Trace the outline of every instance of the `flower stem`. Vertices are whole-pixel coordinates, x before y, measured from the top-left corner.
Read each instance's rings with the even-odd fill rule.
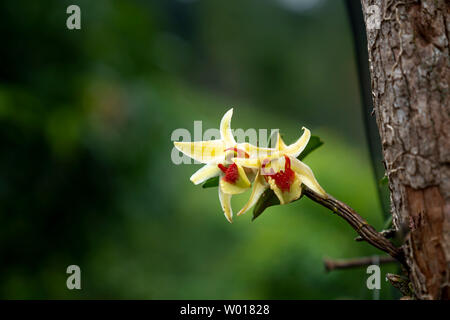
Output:
[[[372,226],[353,209],[346,204],[336,199],[330,195],[326,198],[324,198],[305,186],[303,186],[303,194],[317,203],[329,209],[342,218],[358,233],[361,238],[375,247],[387,253],[405,266],[406,264],[403,250],[394,246],[387,238],[380,233],[376,231],[374,227]]]

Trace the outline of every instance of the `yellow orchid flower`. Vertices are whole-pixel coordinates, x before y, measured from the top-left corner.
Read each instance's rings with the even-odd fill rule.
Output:
[[[301,196],[303,184],[323,197],[327,197],[326,193],[316,180],[311,169],[297,158],[305,148],[309,141],[311,135],[309,129],[303,128],[304,132],[302,136],[294,143],[290,145],[285,144],[280,135],[278,135],[276,146],[272,153],[262,154],[255,158],[232,158],[233,162],[245,168],[250,168],[258,170],[254,181],[251,195],[246,205],[238,212],[238,216],[249,210],[259,199],[268,188],[272,189],[279,200],[281,204],[286,204],[298,199]]]
[[[258,148],[248,143],[237,144],[231,131],[231,120],[234,109],[230,109],[224,115],[220,123],[220,139],[216,140],[189,142],[174,142],[175,147],[180,151],[191,158],[205,164],[205,165],[191,176],[190,180],[196,185],[204,182],[213,177],[220,176],[219,187],[219,199],[226,218],[231,224],[233,214],[231,206],[231,199],[232,195],[245,192],[251,185],[249,178],[253,178],[255,174],[256,170],[249,168],[244,169],[241,165],[235,163],[230,159],[235,158],[248,158],[257,156],[258,153],[263,154],[267,154],[273,151],[273,149],[265,148]]]

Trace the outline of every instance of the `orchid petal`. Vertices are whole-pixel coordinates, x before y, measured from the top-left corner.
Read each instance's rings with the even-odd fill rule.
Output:
[[[258,158],[232,158],[231,160],[238,165],[242,166],[243,167],[256,169],[260,167],[260,162]]]
[[[217,165],[215,164],[209,164],[205,165],[193,174],[190,178],[191,181],[196,185],[200,184],[209,179],[220,175],[221,171]]]
[[[268,148],[258,147],[253,145],[249,143],[241,143],[237,145],[237,148],[243,150],[248,154],[250,158],[258,158],[265,157],[271,154],[276,151],[274,148]]]
[[[290,157],[291,163],[291,168],[298,174],[302,184],[304,184],[309,188],[323,197],[327,198],[327,194],[317,181],[311,169],[305,164],[296,158],[292,157]]]
[[[230,194],[223,193],[223,192],[220,186],[219,186],[218,190],[220,203],[221,203],[222,211],[223,209],[226,218],[231,224],[232,222],[232,217],[233,215],[231,205],[231,199],[232,195]]]
[[[232,133],[231,126],[231,120],[233,112],[233,108],[232,108],[226,112],[221,121],[220,126],[220,130],[221,140],[223,140],[226,146],[235,146],[236,142]]]
[[[298,157],[305,148],[309,141],[311,134],[309,130],[307,128],[303,127],[304,132],[302,136],[294,143],[288,146],[286,146],[280,136],[281,143],[280,147],[282,147],[282,151],[286,154],[293,157]]]
[[[277,130],[277,135],[275,149],[278,151],[284,150],[286,147],[287,149],[287,147],[282,138],[279,132]]]
[[[265,180],[263,176],[261,176],[258,172],[254,182],[252,192],[248,201],[244,206],[238,213],[238,216],[246,212],[257,203],[257,202],[266,189],[269,187]]]
[[[211,140],[207,141],[185,142],[174,142],[175,147],[180,151],[191,158],[202,163],[208,163],[214,161],[223,160],[225,156],[225,148],[224,143],[220,140]]]

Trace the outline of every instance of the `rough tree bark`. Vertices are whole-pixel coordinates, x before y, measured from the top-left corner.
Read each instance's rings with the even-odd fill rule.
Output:
[[[449,98],[450,62],[449,54],[450,2],[443,0],[401,1],[375,0],[361,0],[366,26],[374,108],[381,139],[385,166],[391,194],[391,209],[394,225],[398,230],[407,229],[403,247],[407,261],[409,275],[416,297],[420,299],[450,299],[450,117]],[[380,24],[376,24],[378,16]]]

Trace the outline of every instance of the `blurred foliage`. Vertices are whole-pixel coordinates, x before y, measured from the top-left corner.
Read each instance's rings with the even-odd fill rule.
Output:
[[[372,293],[366,287],[365,268],[325,273],[321,263],[324,256],[343,258],[379,253],[366,244],[353,242],[354,233],[345,223],[307,199],[285,206],[270,208],[266,214],[251,224],[251,214],[238,218],[233,225],[227,223],[221,212],[216,189],[203,189],[190,183],[189,177],[199,165],[173,165],[170,157],[172,149],[171,132],[183,126],[191,131],[193,120],[203,120],[203,128],[216,128],[223,113],[230,105],[235,107],[234,128],[281,128],[289,144],[299,135],[302,125],[311,129],[327,143],[307,159],[321,184],[328,192],[352,205],[377,227],[383,225],[364,141],[349,27],[342,2],[324,1],[295,10],[275,0],[191,1],[100,0],[96,1],[3,0],[0,4],[0,33],[3,40],[0,75],[0,298],[27,298],[264,299],[309,299],[372,298]],[[80,265],[82,272],[82,291],[66,289],[66,267],[72,264]],[[66,9],[71,3],[81,6],[82,30],[73,31],[66,29]],[[381,298],[391,298],[391,292],[382,280]],[[246,194],[236,199],[235,206],[244,205]],[[383,266],[382,274],[395,271]]]

